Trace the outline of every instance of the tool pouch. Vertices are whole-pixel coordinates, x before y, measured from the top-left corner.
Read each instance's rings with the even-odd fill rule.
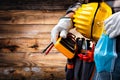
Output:
[[[67,59],[67,63],[65,68],[66,76],[66,80],[74,80],[74,65],[75,61],[74,58],[72,59]]]
[[[67,38],[63,38],[59,37],[57,41],[54,45],[56,49],[68,58],[71,59],[73,58],[76,52],[76,46],[75,35],[71,34],[73,33],[68,33]]]
[[[94,43],[90,40],[86,40],[85,38],[79,38],[79,36],[76,40],[77,48],[75,59],[75,63],[74,74],[74,79],[77,80],[90,80],[90,78],[91,78],[94,71],[94,64],[93,57],[94,55],[93,54],[94,46],[92,44]]]
[[[82,39],[82,43],[80,47],[81,47],[80,52],[78,49],[78,54],[77,54],[80,60],[82,60],[88,62],[93,62],[94,60],[93,56],[94,58],[94,46],[95,44],[90,40],[88,40]],[[91,47],[91,45],[92,45],[92,46]]]

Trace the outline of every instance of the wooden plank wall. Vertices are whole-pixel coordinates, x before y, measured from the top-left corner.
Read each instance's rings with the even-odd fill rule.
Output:
[[[25,9],[30,10],[66,10],[69,6],[79,0],[0,0],[0,9],[3,10],[27,10]]]
[[[64,15],[67,8],[72,4],[78,0],[0,0],[0,80],[47,80],[63,80],[65,77],[64,70],[64,66],[66,62],[66,57],[61,54],[53,54],[56,53],[60,53],[54,48],[53,48],[49,55],[45,56],[41,53],[46,46],[50,43],[50,32],[52,28],[56,25],[60,17],[64,16]]]
[[[57,23],[60,17],[62,17],[65,13],[65,11],[68,7],[69,6],[75,2],[75,0],[38,0],[0,0],[0,45],[0,52],[27,52],[25,51],[34,52],[41,52],[50,41],[50,32],[51,30]]]
[[[65,11],[48,11],[30,10],[13,10],[11,11],[0,11],[0,45],[0,51],[3,52],[27,52],[25,51],[34,52],[41,52],[50,42],[50,32],[51,30],[55,25],[58,22],[59,18],[65,14]]]

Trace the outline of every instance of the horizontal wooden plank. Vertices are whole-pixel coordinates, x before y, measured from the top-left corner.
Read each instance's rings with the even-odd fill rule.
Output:
[[[0,80],[14,80],[12,79],[17,80],[21,80],[25,79],[29,80],[33,79],[34,80],[44,80],[48,79],[49,80],[49,79],[56,80],[63,80],[65,78],[64,67],[66,63],[66,57],[65,57],[61,54],[50,54],[46,56],[42,55],[44,54],[35,53],[37,54],[31,53],[33,54],[19,53],[0,53]],[[54,55],[54,59],[53,57]],[[52,77],[51,75],[52,73]]]
[[[41,38],[39,37],[44,38],[48,38],[50,36],[50,32],[55,25],[38,25],[40,24],[36,25],[32,24],[34,25],[30,24],[22,24],[16,25],[18,24],[10,24],[12,25],[5,24],[7,25],[3,24],[3,26],[1,23],[0,28],[0,38],[18,38],[22,37],[33,38]]]
[[[6,53],[13,52],[19,52],[24,53],[22,52],[31,53],[31,52],[38,53],[42,53],[42,52],[50,43],[50,39],[49,38],[47,39],[40,39],[42,38],[38,39],[26,38],[18,38],[12,39],[14,38],[10,39],[6,38],[7,39],[0,39],[0,45],[1,43],[0,48],[0,52],[8,52]],[[50,52],[53,53],[59,53],[54,47],[53,48]]]
[[[8,53],[13,52],[18,52],[25,53],[23,52],[30,53],[32,52],[37,53],[42,53],[43,50],[49,45],[51,41],[50,40],[50,35],[48,36],[44,34],[42,34],[42,37],[36,38],[21,38],[23,37],[17,38],[1,38],[0,41],[0,45],[1,43],[0,48],[0,52],[4,52]],[[51,53],[59,53],[59,52],[54,46],[50,52]],[[73,29],[73,33],[71,30],[71,32],[77,36],[78,37],[82,37],[79,33],[75,32],[74,31]],[[46,36],[46,38],[43,38],[43,36]]]
[[[17,10],[14,10],[10,11],[0,11],[0,24],[57,24],[58,21],[60,17],[62,17],[65,13],[65,11],[46,11],[32,10],[20,10],[22,11]]]
[[[5,38],[9,38],[7,39],[12,38],[39,38],[46,39],[50,38],[50,33],[43,33],[39,34],[41,33],[37,34],[33,34],[19,33],[20,34],[12,33],[5,33],[3,34],[4,33],[0,34],[0,39]]]
[[[19,24],[13,24],[9,25],[8,23],[8,25],[2,24],[0,26],[0,33],[4,32],[4,33],[8,32],[9,33],[15,33],[13,32],[20,33],[25,33],[29,32],[33,33],[36,32],[34,33],[40,32],[40,33],[44,32],[42,33],[46,32],[50,32],[51,30],[55,25],[43,25],[39,24],[41,25],[37,24],[39,25],[29,24],[31,25],[27,24],[23,24],[17,25]]]
[[[30,4],[32,5],[22,5],[24,6],[18,5],[2,5],[0,6],[0,10],[47,10],[51,11],[58,10],[65,10],[70,6],[67,5],[62,6],[64,5],[56,5],[54,6],[50,5],[44,6],[43,4],[41,8],[40,6],[42,5],[40,4],[36,5],[38,4],[34,5]],[[16,9],[16,7],[17,7],[17,8]]]
[[[52,6],[57,5],[61,5],[68,4],[68,5],[73,3],[74,2],[78,1],[76,0],[60,0],[62,1],[56,0],[0,0],[1,1],[0,5],[17,5],[15,6],[20,5],[24,5],[22,6],[27,5],[34,5],[38,4],[45,5],[52,5],[50,6],[54,5]]]
[[[40,38],[45,39],[50,38],[50,33],[52,29],[55,25],[36,25],[32,24],[34,25],[30,24],[18,24],[20,25],[16,24],[9,24],[11,25],[7,24],[3,24],[3,26],[1,23],[0,28],[0,38]],[[80,33],[76,32],[74,28],[73,30],[69,31],[71,32],[77,36],[81,36]]]
[[[3,10],[17,10],[15,9],[20,10],[27,10],[25,9],[30,10],[32,9],[33,10],[61,10],[66,9],[72,4],[76,2],[78,0],[60,0],[62,1],[56,0],[0,0],[1,4],[0,2],[0,9]]]
[[[16,67],[25,67],[30,66],[28,67],[40,66],[41,68],[44,67],[56,66],[60,67],[65,66],[63,65],[67,62],[65,62],[66,58],[65,56],[59,53],[55,54],[54,53],[52,54],[46,55],[46,56],[42,54],[36,53],[27,54],[25,53],[12,53],[14,54],[10,53],[0,53],[1,57],[0,55],[0,62],[2,63],[0,63],[1,66],[0,67],[11,67],[9,66],[13,67],[13,66]],[[13,63],[11,62],[15,63],[14,62],[19,64],[19,62],[23,63],[21,62],[26,62],[27,63],[28,61],[28,64],[24,65],[16,65],[18,64],[14,65],[11,65],[7,64],[10,66],[2,65],[1,64],[4,63],[10,63],[8,62]],[[57,63],[59,64],[53,64],[54,62]],[[40,65],[43,63],[45,65]],[[54,55],[54,59],[53,57]],[[31,64],[32,63],[34,64]]]

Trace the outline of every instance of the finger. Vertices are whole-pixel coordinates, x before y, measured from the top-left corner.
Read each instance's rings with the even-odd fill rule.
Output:
[[[111,16],[107,18],[104,22],[104,24],[107,24],[112,20],[113,16]]]
[[[109,22],[104,25],[105,30],[108,31],[106,30],[110,29],[111,26],[113,21],[111,19]]]
[[[58,37],[59,31],[55,30],[52,30],[51,33],[51,42],[53,42],[55,44]]]
[[[57,36],[58,35],[52,35],[51,39],[51,43],[52,41],[54,45],[55,44],[57,39],[56,40]]]
[[[117,26],[118,29],[120,29],[120,21],[119,19]]]
[[[111,30],[113,31],[110,33],[110,37],[113,38],[119,35],[120,35],[120,33],[119,29],[120,25],[119,20],[120,20],[120,16],[116,16],[118,17],[114,17],[114,25],[113,25]]]
[[[60,34],[60,35],[62,38],[66,38],[67,37],[67,33],[69,33],[65,30],[62,30]]]
[[[113,31],[113,32],[109,34],[110,39],[111,38],[116,38],[114,37],[118,36],[116,31]]]
[[[120,30],[118,29],[114,30],[112,33],[111,32],[109,37],[111,38],[114,38],[120,35]]]
[[[112,26],[111,26],[106,30],[106,34],[108,34],[108,35],[114,31],[112,28],[114,27]]]
[[[115,16],[114,23],[114,28],[117,29],[118,29],[119,26],[120,28],[120,16],[116,17]]]

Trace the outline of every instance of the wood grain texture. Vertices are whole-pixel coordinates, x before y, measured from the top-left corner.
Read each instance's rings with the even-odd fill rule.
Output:
[[[79,0],[0,0],[0,10],[63,10],[64,8],[64,10],[68,8],[69,6]]]
[[[46,11],[32,10],[13,10],[9,11],[0,11],[0,24],[57,24],[57,23],[59,19],[60,18],[65,14],[65,10],[57,11]]]
[[[53,46],[53,48],[48,55],[42,54],[42,52],[47,46],[50,42],[50,33],[52,29],[57,23],[62,16],[64,16],[66,9],[72,4],[78,0],[30,0],[0,0],[0,80],[64,80],[65,78],[65,73],[64,69],[66,62],[66,57],[62,54],[57,51]]]
[[[7,53],[14,52],[18,53],[16,52],[22,53],[26,52],[27,53],[32,52],[37,53],[41,53],[47,46],[50,42],[50,39],[49,38],[47,39],[35,38],[37,39],[33,38],[14,38],[16,39],[10,38],[5,39],[7,38],[3,39],[0,39],[0,45],[1,43],[0,48],[0,52],[6,52]],[[58,53],[58,52],[53,46],[53,50],[52,48],[51,53]]]
[[[66,63],[66,58],[61,54],[52,54],[45,56],[43,54],[39,53],[34,54],[34,53],[27,54],[25,53],[0,53],[0,80],[32,80],[30,79],[37,80],[35,79],[40,80],[47,80],[45,79],[52,80],[61,80],[65,79],[65,76],[64,67]],[[54,59],[53,57],[54,55]]]
[[[41,25],[37,24],[38,25],[34,24],[6,24],[8,25],[4,24],[2,25],[0,25],[0,36],[1,34],[0,38],[21,38],[19,37],[23,38],[21,37],[32,38],[44,38],[42,39],[47,38],[51,37],[50,36],[50,32],[55,25],[47,25],[41,24],[43,25],[39,24]]]

